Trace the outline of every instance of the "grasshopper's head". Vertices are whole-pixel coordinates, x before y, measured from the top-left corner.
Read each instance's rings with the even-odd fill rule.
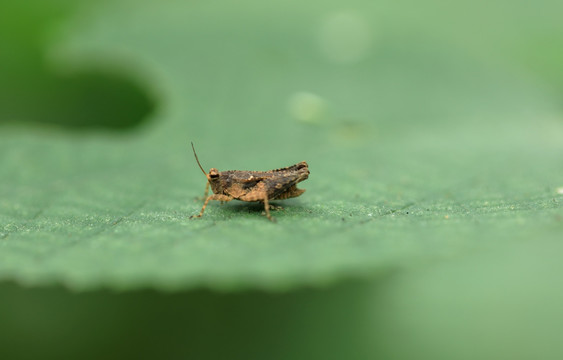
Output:
[[[219,171],[215,168],[211,168],[208,174],[206,174],[206,176],[211,185],[219,181],[220,175]]]
[[[208,174],[206,174],[206,178],[207,177],[209,181],[217,180],[219,177],[219,171],[215,168],[211,168]]]
[[[215,168],[211,168],[209,172],[210,173],[205,174],[211,187],[214,193],[221,193],[222,191],[222,186],[220,178],[220,172]]]

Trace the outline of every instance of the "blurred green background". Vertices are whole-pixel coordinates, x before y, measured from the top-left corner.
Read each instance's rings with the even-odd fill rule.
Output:
[[[108,0],[94,3],[65,0],[2,2],[0,16],[0,358],[133,358],[376,359],[561,359],[563,225],[563,4],[559,1],[349,1],[210,2]],[[266,170],[307,160],[311,173],[304,196],[279,203],[285,210],[275,212],[276,225],[266,220],[258,203],[211,204],[202,219],[187,219],[200,210],[205,181],[192,156],[188,141],[194,141],[204,168]]]

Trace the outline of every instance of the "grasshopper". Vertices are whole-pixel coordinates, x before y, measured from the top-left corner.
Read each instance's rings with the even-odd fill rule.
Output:
[[[199,161],[193,143],[191,143],[193,151],[197,163],[207,180],[204,197],[205,201],[199,215],[192,215],[190,218],[202,216],[209,201],[212,200],[220,201],[221,203],[230,201],[234,199],[242,201],[251,202],[257,201],[263,203],[266,216],[269,220],[274,221],[270,213],[270,200],[281,200],[299,196],[305,192],[305,189],[297,189],[296,184],[307,179],[309,174],[308,165],[305,161],[283,168],[266,171],[249,171],[231,170],[219,172],[216,168],[211,168],[208,174],[206,173]],[[210,185],[213,192],[213,195],[208,196]]]

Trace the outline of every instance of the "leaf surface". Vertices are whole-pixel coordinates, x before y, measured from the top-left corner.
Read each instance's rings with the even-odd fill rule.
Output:
[[[43,83],[64,106],[30,112],[50,91],[29,95],[29,102],[2,116],[0,135],[1,186],[0,191],[0,278],[28,285],[63,284],[72,289],[131,288],[186,289],[203,286],[218,289],[284,289],[321,284],[404,268],[493,248],[503,249],[534,239],[555,239],[562,233],[563,132],[561,67],[549,67],[522,54],[532,47],[561,60],[561,53],[535,40],[555,32],[544,24],[562,27],[549,10],[545,21],[526,23],[528,38],[520,38],[517,23],[529,10],[516,4],[502,23],[515,32],[499,31],[486,38],[487,30],[502,29],[495,21],[503,9],[491,7],[482,17],[483,26],[471,34],[470,14],[450,9],[435,13],[432,4],[415,18],[402,12],[409,4],[354,2],[348,11],[331,2],[286,2],[273,5],[250,1],[218,5],[170,1],[162,3],[120,1],[79,8],[54,28],[48,40],[22,42],[46,59],[21,65],[21,70],[51,75]],[[258,203],[209,204],[202,219],[188,220],[201,209],[205,181],[191,153],[188,141],[194,141],[204,169],[266,170],[308,161],[311,177],[298,186],[308,189],[301,197],[277,203],[286,209],[274,213],[276,225],[266,220]],[[59,77],[75,78],[92,71],[127,80],[101,82],[98,93],[80,91],[95,88],[84,78],[70,86]],[[12,83],[4,83],[1,94],[9,94]],[[15,9],[28,17],[30,9]],[[120,124],[115,131],[109,116]],[[145,113],[146,121],[134,120]],[[456,25],[444,31],[451,20]]]

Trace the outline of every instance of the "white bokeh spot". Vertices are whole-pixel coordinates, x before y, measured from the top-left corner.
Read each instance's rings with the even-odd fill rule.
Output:
[[[296,119],[300,121],[312,123],[319,122],[325,113],[326,109],[326,101],[321,97],[310,92],[301,91],[293,94],[289,97],[288,106],[290,114]]]
[[[355,63],[363,59],[369,51],[372,45],[373,35],[370,26],[364,16],[358,12],[352,11],[342,11],[327,15],[322,21],[319,32],[319,44],[322,52],[331,62],[340,63]]]

